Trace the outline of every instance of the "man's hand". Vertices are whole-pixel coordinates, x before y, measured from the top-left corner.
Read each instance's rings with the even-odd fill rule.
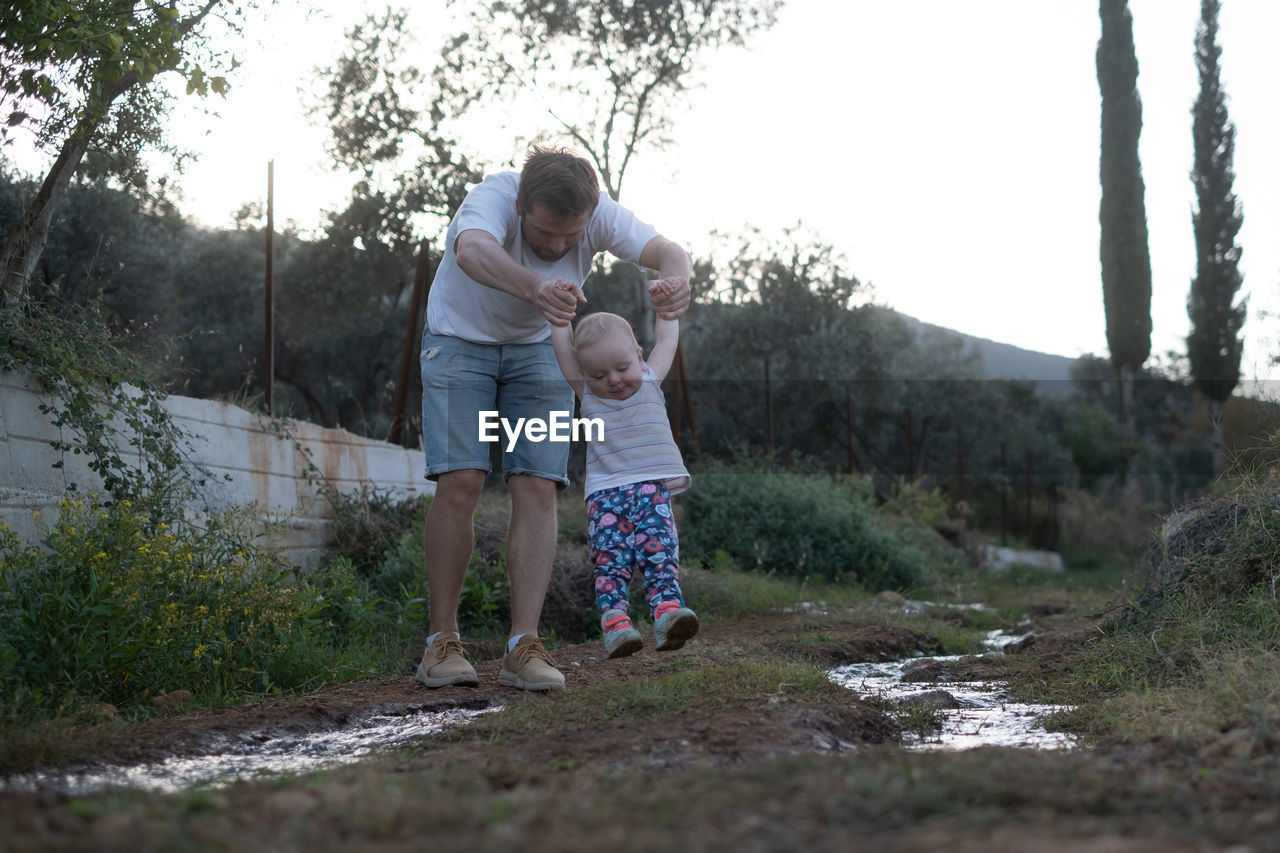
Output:
[[[544,279],[537,286],[534,293],[534,303],[550,323],[557,326],[569,326],[576,314],[576,306],[587,301],[580,287],[572,282],[564,279]]]
[[[649,283],[648,288],[652,304],[659,318],[666,320],[675,320],[686,312],[691,303],[691,290],[688,278],[684,276],[669,276]]]

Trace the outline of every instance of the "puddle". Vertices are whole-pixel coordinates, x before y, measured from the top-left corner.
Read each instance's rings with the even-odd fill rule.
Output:
[[[922,736],[918,733],[903,732],[903,746],[918,750],[961,750],[984,746],[1007,746],[1053,750],[1074,748],[1075,740],[1071,734],[1045,731],[1041,723],[1043,717],[1056,711],[1068,710],[1068,706],[1030,705],[1010,701],[1003,682],[972,682],[918,683],[901,681],[904,672],[919,664],[921,657],[885,663],[860,663],[843,666],[828,672],[832,681],[866,696],[880,696],[895,704],[906,703],[938,708],[943,718],[941,731]],[[990,654],[1002,654],[1004,647],[1022,638],[999,631],[988,633],[986,644]],[[936,656],[927,659],[939,662],[956,661],[968,656]]]
[[[423,710],[399,715],[373,715],[342,729],[266,738],[259,734],[217,738],[209,742],[209,753],[197,756],[173,757],[154,763],[62,769],[58,772],[22,774],[0,779],[0,792],[28,792],[53,789],[75,796],[118,787],[154,792],[169,793],[195,788],[219,788],[240,780],[313,772],[359,761],[372,755],[462,725],[478,716],[498,710],[499,705],[480,709]]]

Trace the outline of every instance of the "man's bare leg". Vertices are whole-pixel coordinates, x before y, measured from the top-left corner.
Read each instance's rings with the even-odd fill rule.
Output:
[[[512,475],[507,481],[512,503],[507,539],[507,564],[511,590],[512,636],[523,634],[536,635],[554,558],[557,534],[556,513],[556,485],[553,481],[529,475]]]
[[[458,633],[458,608],[461,591],[474,545],[473,519],[486,476],[484,471],[465,469],[440,474],[424,523],[424,551],[429,593],[429,630],[433,633],[446,630]]]

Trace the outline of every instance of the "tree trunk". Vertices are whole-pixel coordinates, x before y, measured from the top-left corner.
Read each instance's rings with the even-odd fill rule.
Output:
[[[47,242],[54,212],[88,149],[90,141],[114,100],[138,81],[137,72],[129,72],[117,82],[104,88],[102,100],[87,108],[68,137],[35,196],[10,234],[0,255],[0,306],[24,295]]]
[[[114,82],[99,82],[100,91],[90,91],[87,103],[34,198],[9,236],[0,255],[0,307],[23,294],[46,246],[54,212],[89,147],[91,141],[106,119],[114,100],[140,82],[138,72],[130,70]],[[176,24],[178,34],[174,41],[175,48],[222,0],[207,0],[199,10]],[[179,64],[176,58],[165,70],[171,70]]]
[[[1223,431],[1221,418],[1223,406],[1222,401],[1212,400],[1211,405],[1211,421],[1212,425],[1211,446],[1212,470],[1215,478],[1222,474],[1225,463],[1224,452]]]
[[[1129,445],[1125,476],[1126,481],[1133,479],[1137,473],[1137,440],[1135,398],[1134,392],[1135,374],[1134,368],[1128,365],[1122,365],[1119,370],[1120,397],[1122,422],[1125,438]]]

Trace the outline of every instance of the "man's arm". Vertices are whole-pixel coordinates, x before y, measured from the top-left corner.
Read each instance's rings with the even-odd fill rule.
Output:
[[[691,303],[691,291],[689,281],[692,270],[691,258],[684,248],[659,234],[648,241],[638,258],[640,266],[658,271],[659,280],[668,282],[673,286],[669,293],[653,294],[654,309],[662,320],[675,320],[686,311]]]
[[[459,234],[454,245],[458,265],[466,275],[482,285],[501,291],[534,304],[553,325],[569,324],[575,315],[577,302],[586,300],[579,286],[566,280],[546,279],[519,264],[510,257],[492,234],[480,229],[470,229]],[[569,287],[556,287],[561,282]]]
[[[571,325],[552,325],[551,336],[554,352],[562,373],[580,398],[582,395],[585,378],[577,362],[573,346],[573,331]]]

